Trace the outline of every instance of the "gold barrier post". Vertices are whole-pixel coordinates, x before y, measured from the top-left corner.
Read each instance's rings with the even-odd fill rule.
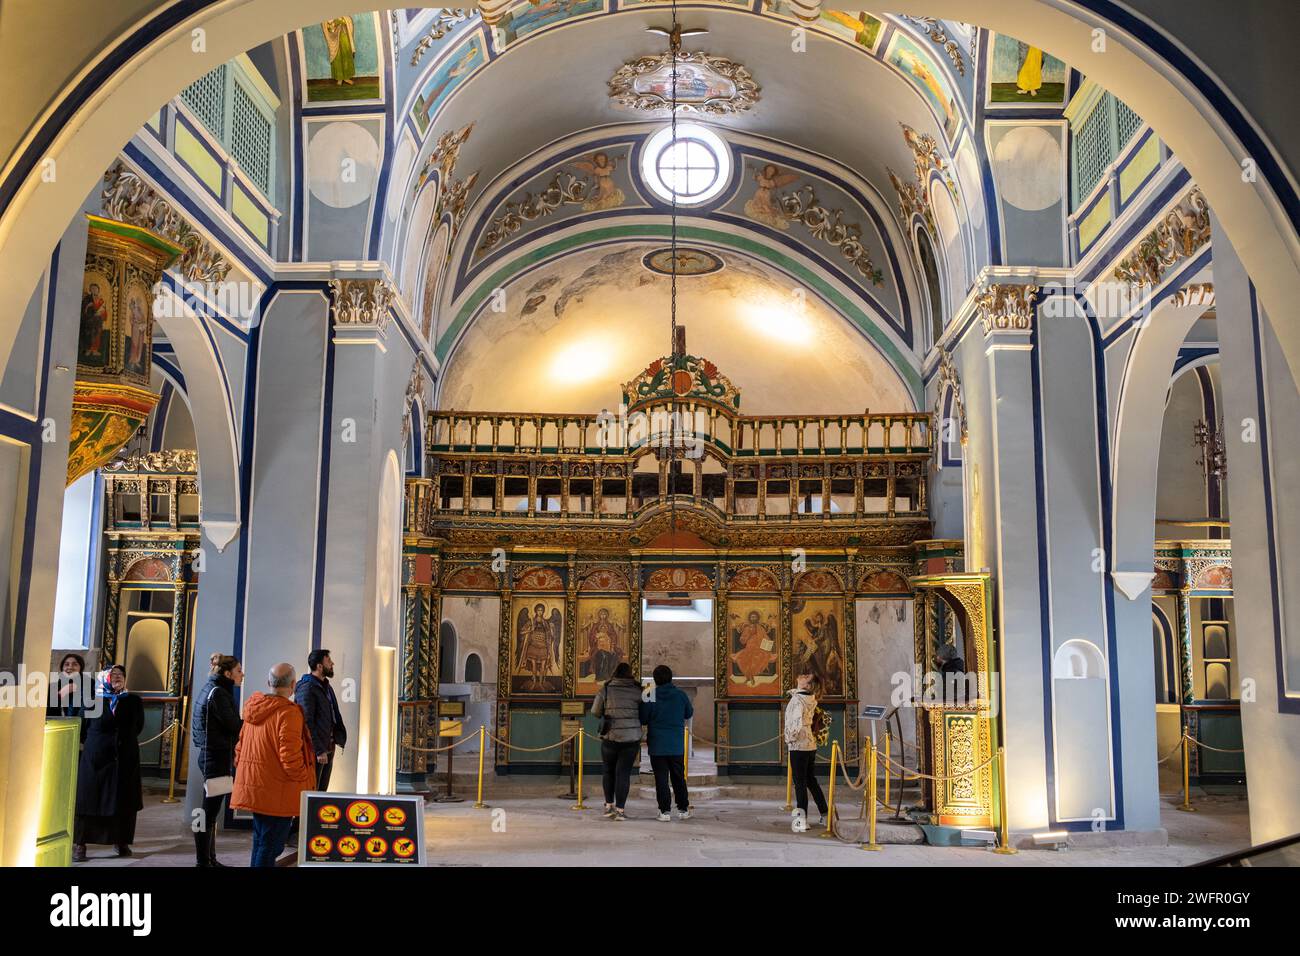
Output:
[[[1190,804],[1190,749],[1189,745],[1190,737],[1185,730],[1182,737],[1183,789],[1183,803],[1175,809],[1187,812],[1197,812],[1197,808]]]
[[[1009,855],[1018,853],[1017,849],[1010,844],[1007,804],[1007,793],[1005,767],[1005,751],[1004,747],[999,746],[996,755],[996,761],[999,791],[999,846],[993,851],[998,854]]]
[[[886,771],[884,779],[884,796],[883,801],[888,807],[890,799],[890,782],[889,763],[891,755],[891,735],[889,731],[886,731],[885,738],[885,749]],[[874,761],[874,753],[875,749],[873,740],[872,745],[872,757]],[[874,780],[875,770],[873,766],[872,772]]]
[[[473,807],[477,809],[483,809],[488,807],[482,800],[483,792],[484,757],[485,747],[485,724],[481,724],[479,735],[479,757],[478,766],[477,799]]]
[[[789,751],[787,749],[787,773],[786,796],[786,803],[784,809],[788,812],[793,810],[792,791],[792,762]]]
[[[877,820],[877,753],[874,740],[871,740],[868,758],[869,805],[868,826],[869,842],[862,846],[862,850],[873,851],[878,851],[883,848],[876,842]],[[886,767],[886,789],[888,786],[888,767]],[[885,753],[888,757],[888,748]],[[888,735],[886,741],[888,747]]]
[[[570,807],[571,810],[580,811],[587,809],[583,803],[583,781],[584,759],[584,740],[585,734],[580,730],[577,735],[578,739],[577,744],[578,763],[577,772],[577,803]]]
[[[171,764],[169,776],[169,795],[160,802],[167,804],[174,804],[179,802],[175,795],[175,789],[178,761],[179,763],[178,745],[180,728],[185,716],[188,697],[182,696],[180,718],[175,720],[172,729]]]
[[[683,764],[683,774],[684,778],[689,778],[690,742],[690,732],[688,727],[684,725],[683,730],[684,747]]]
[[[828,839],[835,838],[834,829],[835,806],[834,802],[836,775],[838,764],[838,740],[833,740],[830,767],[830,779],[828,799],[828,808],[825,821],[825,830],[819,835],[823,838]]]

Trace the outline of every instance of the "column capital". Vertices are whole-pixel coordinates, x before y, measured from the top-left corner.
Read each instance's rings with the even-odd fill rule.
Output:
[[[383,336],[391,319],[391,309],[397,299],[397,291],[386,278],[334,278],[329,281],[331,296],[331,317],[335,327],[358,327],[371,329]]]
[[[986,337],[1002,331],[1027,335],[1032,332],[1035,310],[1034,298],[1041,288],[1036,283],[994,283],[989,285],[975,297],[975,302]]]

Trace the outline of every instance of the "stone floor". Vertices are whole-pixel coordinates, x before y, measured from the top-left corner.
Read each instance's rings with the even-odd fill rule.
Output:
[[[603,819],[596,786],[586,788],[590,809],[580,813],[569,809],[573,801],[557,797],[567,785],[548,778],[493,780],[488,810],[474,810],[471,802],[427,805],[426,834],[431,866],[654,865],[698,866],[808,864],[834,866],[918,865],[923,866],[1182,866],[1244,847],[1250,842],[1245,796],[1192,792],[1199,813],[1179,813],[1175,795],[1165,795],[1161,820],[1168,834],[1167,845],[1074,847],[1063,852],[1030,848],[1010,857],[980,849],[888,844],[881,852],[863,852],[857,845],[821,838],[815,829],[799,834],[792,832],[781,786],[752,785],[740,792],[764,796],[736,799],[725,786],[696,805],[692,820],[658,823],[651,795],[634,786],[626,823]],[[161,803],[162,793],[146,793],[146,807],[139,817],[134,857],[118,859],[109,847],[91,847],[87,867],[193,865],[192,842],[181,838],[182,805]],[[220,858],[230,866],[246,866],[251,845],[249,831],[225,831],[219,835]],[[846,818],[841,832],[857,834],[862,824]],[[840,812],[856,819],[857,804]]]

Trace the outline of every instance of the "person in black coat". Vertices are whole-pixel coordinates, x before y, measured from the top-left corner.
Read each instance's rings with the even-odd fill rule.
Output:
[[[347,741],[347,733],[334,691],[328,680],[334,676],[333,662],[328,649],[315,649],[308,656],[308,672],[300,678],[295,687],[294,698],[304,713],[306,727],[311,736],[316,754],[316,790],[328,791],[336,749],[342,749]]]
[[[134,841],[137,814],[143,807],[139,746],[138,737],[144,726],[144,710],[141,698],[127,691],[125,667],[117,663],[108,670],[96,715],[87,717],[89,727],[80,759],[77,784],[73,861],[80,862],[86,860],[86,843],[115,845],[118,856],[131,856],[130,844]]]
[[[63,658],[56,678],[51,683],[46,712],[47,718],[81,718],[80,739],[84,745],[88,727],[85,716],[94,707],[94,678],[84,674],[85,664],[84,658],[75,653],[66,653]]]
[[[242,725],[234,697],[234,688],[242,686],[244,674],[240,660],[228,655],[213,654],[210,659],[211,669],[209,679],[196,696],[192,719],[193,740],[198,752],[198,768],[204,782],[204,796],[200,829],[194,833],[197,867],[223,867],[216,856],[215,841],[217,825],[229,793],[219,786],[209,786],[208,782],[234,775],[234,750]],[[219,793],[209,793],[210,790],[224,790]]]

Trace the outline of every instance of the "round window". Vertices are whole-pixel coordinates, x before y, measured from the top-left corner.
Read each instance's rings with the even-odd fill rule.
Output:
[[[680,205],[699,205],[715,197],[727,184],[730,174],[730,154],[724,142],[715,134],[702,126],[692,123],[677,123],[676,136],[671,126],[661,129],[648,140],[642,154],[642,176],[656,195],[667,203],[675,201]]]

